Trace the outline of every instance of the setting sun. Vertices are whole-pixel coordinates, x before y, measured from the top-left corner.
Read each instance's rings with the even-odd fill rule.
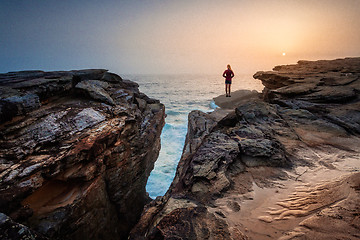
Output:
[[[287,54],[284,52],[283,51],[282,56],[285,56]]]

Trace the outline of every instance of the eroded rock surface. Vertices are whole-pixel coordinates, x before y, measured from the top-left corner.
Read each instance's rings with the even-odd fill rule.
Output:
[[[360,235],[359,219],[360,143],[360,100],[359,96],[360,76],[360,58],[348,58],[330,61],[301,61],[295,65],[275,67],[273,72],[257,72],[253,77],[261,80],[265,87],[261,98],[251,95],[247,98],[234,102],[233,111],[220,120],[217,113],[206,114],[196,111],[189,113],[189,128],[182,157],[179,163],[175,178],[167,194],[147,205],[138,224],[131,232],[130,239],[329,239],[329,235],[345,239],[358,239]],[[228,109],[231,102],[221,103]]]
[[[151,99],[139,91],[136,83],[122,79],[117,75],[100,69],[54,72],[31,71],[0,74],[0,212],[4,213],[1,228],[5,238],[14,239],[6,227],[11,225],[17,227],[21,232],[32,235],[32,239],[126,239],[129,231],[137,221],[145,204],[149,199],[145,190],[147,179],[157,158],[160,148],[160,135],[164,122],[164,106],[155,99]]]

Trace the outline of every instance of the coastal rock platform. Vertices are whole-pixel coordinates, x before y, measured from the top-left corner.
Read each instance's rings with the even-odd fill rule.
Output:
[[[215,103],[223,108],[219,112],[209,113],[194,111],[189,114],[188,132],[184,148],[173,183],[165,196],[157,198],[146,206],[138,223],[130,234],[130,239],[283,239],[360,239],[360,58],[344,58],[346,59],[311,61],[300,61],[295,65],[277,66],[271,71],[255,73],[254,78],[262,81],[265,87],[261,95],[244,91],[232,94],[234,98],[215,97]]]
[[[136,83],[123,79],[119,76],[102,69],[89,69],[85,70],[51,72],[35,71],[11,72],[0,76],[0,239],[127,239],[128,233],[138,220],[144,206],[150,199],[145,191],[146,182],[157,158],[160,148],[160,136],[165,116],[164,105],[140,92]]]

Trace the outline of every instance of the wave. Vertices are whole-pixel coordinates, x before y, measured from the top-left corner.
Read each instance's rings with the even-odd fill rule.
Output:
[[[219,108],[219,106],[215,104],[216,103],[212,100],[210,103],[210,108],[214,110],[214,109]]]
[[[166,112],[166,113],[169,117],[169,115],[176,116],[185,114],[185,112],[183,111],[169,110],[167,111]]]

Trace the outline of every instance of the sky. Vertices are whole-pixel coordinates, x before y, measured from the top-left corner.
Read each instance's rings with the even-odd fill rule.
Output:
[[[65,70],[91,68],[104,68],[116,73],[133,74],[181,74],[185,73],[208,74],[222,73],[227,64],[231,64],[234,72],[253,73],[259,70],[271,70],[275,65],[295,63],[299,60],[329,59],[360,56],[360,0],[180,0],[78,0],[74,1],[64,0],[0,0],[0,72],[27,70]]]

